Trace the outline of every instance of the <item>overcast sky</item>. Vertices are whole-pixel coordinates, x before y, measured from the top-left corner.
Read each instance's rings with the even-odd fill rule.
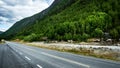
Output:
[[[5,31],[12,26],[15,22],[20,20],[26,17],[32,16],[33,15],[39,12],[40,12],[50,6],[51,4],[54,0],[0,0],[0,31]]]

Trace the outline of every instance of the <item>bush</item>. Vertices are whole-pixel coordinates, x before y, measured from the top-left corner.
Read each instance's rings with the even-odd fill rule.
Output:
[[[115,39],[119,38],[119,34],[117,30],[116,29],[112,29],[110,32],[110,36],[111,35],[113,39]]]
[[[24,40],[24,41],[28,41],[31,42],[37,40],[38,36],[36,34],[32,33],[32,34],[25,37]]]
[[[93,37],[100,38],[103,36],[103,32],[100,28],[96,28],[93,32],[93,34],[92,32]]]
[[[64,38],[64,40],[72,40],[72,34],[70,33],[65,33]]]
[[[83,34],[81,37],[82,42],[83,41],[87,41],[87,40],[90,36],[88,34],[84,33]]]

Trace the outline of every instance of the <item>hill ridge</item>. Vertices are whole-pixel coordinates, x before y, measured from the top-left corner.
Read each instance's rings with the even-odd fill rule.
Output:
[[[26,41],[30,41],[43,40],[43,37],[47,37],[47,39],[52,40],[71,40],[69,39],[76,41],[86,41],[90,38],[100,38],[98,39],[104,38],[105,40],[108,38],[112,38],[118,41],[120,37],[120,16],[120,3],[119,5],[120,1],[118,0],[105,0],[107,1],[102,0],[98,1],[99,0],[55,0],[51,6],[45,10],[31,17],[22,20],[26,20],[24,24],[28,23],[30,24],[29,26],[23,26],[25,27],[21,30],[17,32],[16,36],[14,36],[15,33],[13,32],[16,30],[15,28],[11,29],[4,33],[5,37],[10,38],[16,39],[16,38],[20,39],[24,39]],[[108,35],[106,36],[105,34],[107,33]],[[35,16],[38,15],[38,18]],[[32,23],[31,24],[29,23],[32,21]],[[18,21],[21,22],[23,22],[22,21]],[[10,30],[14,31],[12,32]],[[42,17],[44,18],[39,18]],[[16,24],[18,24],[17,22]]]

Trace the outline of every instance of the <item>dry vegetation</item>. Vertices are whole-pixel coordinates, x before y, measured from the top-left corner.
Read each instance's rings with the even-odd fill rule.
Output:
[[[41,48],[45,48],[48,49],[55,50],[63,52],[70,52],[71,53],[83,55],[87,56],[91,56],[99,58],[108,59],[118,61],[120,61],[120,51],[119,50],[117,51],[118,50],[114,51],[113,50],[106,48],[91,48],[93,47],[89,48],[81,48],[83,47],[77,48],[73,48],[72,46],[72,48],[68,46],[62,46],[48,45],[36,45],[27,43],[29,44],[27,45],[39,47]]]

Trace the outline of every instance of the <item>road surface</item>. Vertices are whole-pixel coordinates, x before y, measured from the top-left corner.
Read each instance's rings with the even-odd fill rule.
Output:
[[[13,42],[6,42],[6,44],[1,44],[0,47],[0,68],[120,68],[120,62],[117,62],[105,60],[95,58],[84,56],[72,54],[64,52],[60,52],[52,50],[45,49],[29,46],[25,46],[27,45],[20,44]]]

